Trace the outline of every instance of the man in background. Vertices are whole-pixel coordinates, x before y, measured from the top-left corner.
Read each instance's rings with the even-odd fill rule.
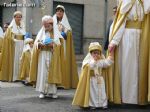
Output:
[[[117,6],[116,6],[114,7],[113,8],[113,16],[109,19],[107,28],[106,37],[104,39],[104,45],[103,43],[104,47],[104,50],[107,51],[109,43],[109,36],[110,28],[112,24],[116,14],[117,8]]]

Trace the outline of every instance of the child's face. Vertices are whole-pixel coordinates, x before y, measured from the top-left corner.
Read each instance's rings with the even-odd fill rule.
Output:
[[[100,54],[101,54],[99,50],[95,50],[91,52],[91,54],[94,60],[96,61],[100,59]]]
[[[32,47],[33,49],[33,42],[31,42],[29,44],[31,49]]]

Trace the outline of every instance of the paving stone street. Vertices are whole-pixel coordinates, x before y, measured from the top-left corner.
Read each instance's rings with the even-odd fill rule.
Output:
[[[107,110],[98,109],[94,110],[86,109],[80,109],[82,108],[72,106],[71,104],[75,90],[74,89],[70,90],[66,90],[60,89],[58,91],[58,99],[54,99],[47,97],[44,99],[39,99],[38,97],[39,93],[34,90],[36,89],[30,86],[25,86],[22,84],[18,82],[19,83],[14,83],[0,82],[0,112],[149,112],[150,110],[150,106],[146,106],[142,107],[134,105],[116,105],[110,104]]]

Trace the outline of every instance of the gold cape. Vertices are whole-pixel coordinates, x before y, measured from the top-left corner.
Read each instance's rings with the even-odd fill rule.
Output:
[[[88,107],[89,106],[89,102],[90,90],[90,70],[91,72],[89,65],[87,65],[89,64],[85,65],[82,71],[81,72],[81,73],[78,85],[73,99],[72,105],[77,105],[83,107]]]
[[[139,91],[139,98],[138,96],[139,102],[139,104],[143,104],[142,105],[147,103],[147,101],[150,102],[150,44],[149,46],[150,42],[150,13],[146,15],[145,15],[142,31],[142,33],[140,43],[140,55],[139,64],[140,62],[139,66],[140,70],[139,68],[139,88],[138,93]]]
[[[3,41],[3,38],[0,37],[0,54],[2,50]]]
[[[26,80],[27,77],[29,77],[30,63],[31,58],[31,54],[30,50],[26,50],[28,51],[23,52],[20,62],[21,62],[20,65],[19,74],[18,79],[21,80]]]
[[[150,56],[150,52],[149,48],[150,38],[148,37],[148,33],[150,36],[150,15],[148,14],[149,15],[145,15],[142,28],[142,32],[140,40],[140,48],[139,65],[139,80],[138,97],[138,104],[143,105],[147,104],[148,101],[150,101],[150,62],[149,58]],[[121,104],[121,91],[120,76],[119,72],[118,55],[118,47],[116,47],[114,56],[114,60],[115,62],[113,68],[111,67],[108,72],[111,73],[112,78],[111,76],[109,81],[112,85],[108,88],[113,91],[110,95],[110,96],[109,100],[117,104]],[[112,33],[111,37],[110,35],[110,40],[111,40],[118,30],[124,21],[127,16],[128,13],[132,7],[131,5],[131,7],[127,13],[123,15],[120,14],[120,7],[115,19],[113,28]],[[132,3],[133,4],[135,0],[133,0]],[[149,90],[148,88],[149,86]]]
[[[72,36],[72,32],[70,31],[67,32],[66,48],[66,54],[64,54],[64,49],[63,45],[64,43],[63,39],[60,39],[61,43],[61,48],[60,52],[62,53],[60,53],[61,59],[61,64],[62,80],[62,84],[60,86],[64,87],[66,89],[75,88],[77,87],[78,79],[78,74],[76,61],[74,49],[74,45]]]
[[[59,56],[60,52],[60,46],[55,45],[54,47],[54,51],[52,55],[51,61],[48,72],[48,82],[51,83],[60,84],[62,79],[61,78],[61,73],[60,68],[61,70],[60,65],[60,54]],[[35,83],[37,79],[38,63],[38,56],[40,52],[41,51],[37,49],[35,44],[33,47],[33,49],[31,57],[31,62],[29,74],[29,82],[31,83]]]
[[[148,42],[149,44],[148,44],[148,47],[149,49],[148,49],[148,52],[145,51],[145,53],[148,53],[147,55],[149,56],[147,58],[149,59],[146,62],[148,66],[148,67],[145,67],[141,65],[143,69],[144,68],[145,69],[146,68],[146,70],[144,70],[145,71],[148,72],[148,102],[150,102],[150,45],[149,44],[150,44],[150,37],[149,36],[150,36],[150,34],[149,33],[150,31],[148,31],[148,28],[150,30],[150,25],[149,24],[150,24],[150,14],[146,15],[147,16],[146,19],[148,20],[145,22],[145,25],[147,25],[147,28],[145,28],[145,31],[147,31],[146,35],[147,35],[146,37],[149,39],[148,41],[145,42]],[[149,38],[148,37],[149,37]],[[144,42],[143,43],[144,43]],[[145,65],[146,65],[146,64]]]
[[[11,28],[8,28],[4,37],[3,44],[2,52],[1,56],[0,67],[0,80],[7,81],[12,81],[13,72],[14,56],[14,43],[13,38],[14,40],[14,35],[11,30]]]
[[[86,64],[83,68],[81,72],[81,73],[78,85],[77,84],[77,88],[73,99],[72,105],[76,105],[82,107],[89,107],[89,103],[90,91],[90,77],[94,75],[94,71],[90,69],[90,68],[89,64]],[[100,71],[102,70],[102,75],[104,79],[105,80],[106,80],[105,78],[107,77],[105,76],[109,74],[106,74],[105,69],[102,69],[100,67],[99,72],[101,73]],[[106,88],[108,86],[107,84],[109,83],[105,83]],[[106,92],[107,96],[108,96],[107,91],[108,93],[107,89]]]
[[[3,42],[3,38],[0,38],[0,64],[1,62],[1,54]]]
[[[62,77],[61,66],[60,62],[61,64],[60,50],[61,46],[59,45],[57,46],[55,46],[54,49],[53,55],[51,61],[51,63],[49,69],[48,81],[49,83],[60,84],[62,83]]]
[[[38,65],[38,60],[39,50],[37,49],[35,44],[34,44],[32,53],[31,54],[31,60],[30,64],[29,77],[29,82],[31,83],[35,83],[37,79],[37,75]]]

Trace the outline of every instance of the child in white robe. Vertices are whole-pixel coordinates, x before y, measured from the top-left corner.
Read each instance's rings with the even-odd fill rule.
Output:
[[[89,49],[89,53],[85,58],[83,61],[82,70],[80,77],[80,78],[75,95],[73,101],[72,105],[77,105],[81,107],[86,107],[99,108],[97,107],[107,108],[107,100],[105,88],[105,83],[102,72],[102,68],[106,68],[113,64],[113,57],[111,52],[107,59],[104,59],[104,57],[102,54],[102,49],[101,45],[97,42],[94,42],[90,44]]]

